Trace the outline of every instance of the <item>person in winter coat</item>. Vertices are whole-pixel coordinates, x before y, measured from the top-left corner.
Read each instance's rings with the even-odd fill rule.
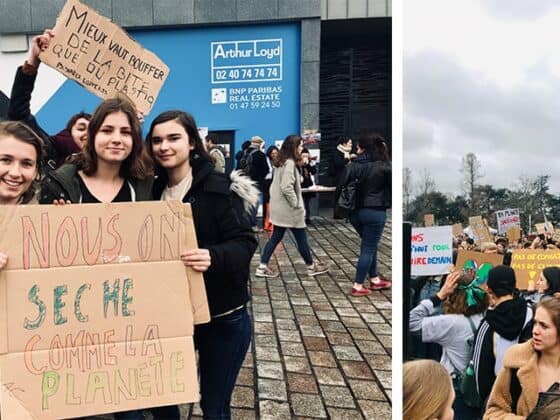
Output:
[[[270,189],[272,182],[274,171],[274,163],[277,159],[279,150],[275,145],[271,145],[267,150],[266,154],[269,171],[265,178],[263,193],[263,228],[265,231],[272,232],[273,226],[270,222]]]
[[[250,164],[248,168],[244,168],[244,170],[256,184],[262,195],[266,187],[265,182],[266,175],[269,173],[269,169],[266,155],[262,150],[265,144],[264,140],[259,136],[253,136],[251,139],[251,144],[248,150],[248,157]],[[257,225],[257,206],[251,211],[251,222],[252,228],[255,233],[260,233],[263,231]],[[262,202],[262,197],[258,200]]]
[[[28,57],[23,65],[18,67],[12,89],[8,110],[8,119],[25,123],[37,133],[44,141],[47,153],[47,165],[45,169],[50,171],[62,165],[68,157],[81,151],[85,144],[87,137],[87,129],[91,118],[90,114],[83,112],[73,115],[68,122],[65,129],[54,135],[50,136],[42,129],[30,111],[30,101],[37,75],[37,71],[40,64],[39,55],[41,51],[45,50],[54,34],[52,30],[46,30],[43,34],[33,38],[30,45]]]
[[[311,157],[308,149],[304,148],[303,147],[301,155],[301,165],[299,166],[302,177],[302,181],[301,188],[308,188],[314,185],[313,177],[316,173],[317,169],[316,165],[312,163]],[[311,222],[311,217],[310,202],[315,196],[315,192],[302,192],[303,197],[305,210],[306,214],[306,223],[308,226]]]
[[[219,146],[218,147],[217,140],[211,135],[207,135],[205,139],[206,141],[206,147],[210,156],[214,160],[215,170],[218,172],[225,173],[226,165],[225,158],[223,153]]]
[[[560,293],[560,267],[545,267],[536,282],[536,290],[530,291],[524,298],[534,304],[538,303],[541,300],[546,297],[550,297],[557,293]]]
[[[295,162],[299,161],[302,148],[302,138],[297,135],[289,135],[283,142],[279,153],[270,193],[270,219],[274,227],[273,233],[262,252],[260,265],[256,270],[256,277],[276,277],[279,273],[268,267],[268,263],[276,247],[283,237],[286,230],[291,230],[297,243],[298,249],[307,266],[307,275],[314,276],[327,272],[329,268],[318,262],[314,262],[307,240],[305,220],[305,211],[301,189],[301,178]]]
[[[387,209],[391,207],[391,193],[392,189],[391,176],[391,165],[385,140],[381,137],[376,135],[369,135],[359,138],[357,151],[358,155],[354,162],[346,166],[335,195],[337,201],[343,187],[348,185],[351,181],[358,180],[355,208],[350,211],[349,220],[361,238],[361,245],[354,283],[350,293],[354,296],[364,296],[370,294],[372,290],[381,290],[390,288],[391,283],[379,275],[377,268],[377,250],[383,231],[387,215]],[[369,278],[369,289],[364,287],[365,278]]]
[[[515,344],[525,341],[531,337],[531,321],[533,317],[533,311],[530,304],[520,297],[514,297],[516,285],[515,274],[511,266],[499,265],[489,271],[487,283],[487,291],[490,297],[491,307],[488,311],[477,332],[474,345],[473,358],[477,390],[482,401],[486,400],[489,395],[497,375],[502,366],[504,356],[508,348]]]
[[[409,328],[412,333],[420,333],[423,343],[439,343],[442,347],[442,356],[440,362],[454,379],[465,370],[469,360],[469,353],[468,340],[472,340],[481,321],[488,304],[486,293],[481,289],[464,272],[454,272],[448,276],[440,291],[432,298],[424,300],[410,312],[409,323]],[[477,418],[478,410],[466,406],[459,391],[459,383],[454,380],[456,398],[453,406],[457,420]],[[443,302],[443,315],[434,315],[436,310]]]
[[[558,356],[560,352],[560,299],[553,297],[542,301],[537,306],[532,331],[532,339],[524,343],[513,345],[508,349],[503,359],[503,366],[500,370],[492,389],[484,416],[484,420],[517,419],[524,419],[532,413],[535,408],[541,392],[551,392],[555,399],[560,398],[558,392],[560,365],[560,360]]]
[[[211,317],[210,323],[195,326],[194,341],[199,357],[201,399],[200,404],[205,419],[229,419],[231,395],[241,366],[247,352],[251,337],[251,322],[246,306],[250,298],[248,290],[249,266],[257,244],[249,222],[249,207],[257,204],[258,192],[250,180],[237,171],[232,174],[231,179],[213,169],[212,160],[204,148],[195,122],[192,116],[182,111],[176,110],[162,113],[153,120],[146,141],[149,152],[155,161],[157,178],[154,187],[154,198],[164,200],[178,200],[191,204],[196,234],[199,248],[185,252],[180,256],[184,264],[203,274]],[[151,410],[156,419],[180,419],[179,410],[175,405]]]
[[[344,136],[340,136],[337,141],[337,146],[333,153],[332,162],[333,168],[332,166],[331,172],[335,179],[335,186],[337,186],[343,173],[346,166],[353,160],[358,156],[354,153],[352,153],[352,147],[353,143],[351,138]]]

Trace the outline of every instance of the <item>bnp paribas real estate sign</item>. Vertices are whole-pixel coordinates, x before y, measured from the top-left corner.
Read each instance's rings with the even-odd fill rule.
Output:
[[[235,148],[239,149],[242,142],[256,135],[263,137],[268,146],[290,134],[300,134],[300,105],[300,68],[301,62],[300,23],[292,23],[197,27],[193,28],[134,30],[128,32],[142,47],[154,52],[169,68],[169,73],[150,112],[146,117],[145,128],[161,111],[180,108],[193,114],[199,126],[206,127],[211,131],[230,130],[234,132]],[[48,132],[55,133],[65,126],[70,116],[79,110],[92,111],[100,100],[73,81],[66,81],[48,100],[41,109],[38,116]]]

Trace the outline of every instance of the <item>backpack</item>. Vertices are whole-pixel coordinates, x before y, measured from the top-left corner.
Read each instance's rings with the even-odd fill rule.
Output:
[[[468,348],[469,362],[463,372],[457,375],[459,380],[460,387],[460,391],[463,396],[464,404],[473,408],[477,408],[481,407],[483,402],[478,392],[476,382],[473,355],[476,332],[476,328],[471,318],[472,317],[467,317],[471,328],[473,332],[473,337],[467,341]]]

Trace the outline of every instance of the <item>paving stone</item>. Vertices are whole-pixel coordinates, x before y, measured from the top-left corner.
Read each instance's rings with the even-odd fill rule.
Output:
[[[347,330],[345,326],[339,321],[334,321],[322,320],[324,321],[319,321],[321,326],[325,332],[329,331],[338,332],[346,332]]]
[[[263,347],[261,346],[270,347],[276,347],[277,345],[276,336],[273,335],[255,334],[254,338],[256,346]]]
[[[337,311],[336,312],[341,316],[350,317],[359,317],[360,315],[354,308],[338,307],[334,309]],[[363,316],[366,314],[361,315]]]
[[[274,324],[271,323],[273,322],[254,322],[254,331],[255,333],[266,334],[273,334],[275,333],[274,328]]]
[[[331,407],[327,407],[328,414],[331,419],[340,420],[360,420],[364,418],[358,410],[342,409]]]
[[[283,403],[267,400],[261,400],[259,403],[260,418],[263,420],[291,420],[290,407],[288,402]]]
[[[280,341],[284,341],[301,342],[301,339],[299,331],[295,330],[278,330],[278,337]]]
[[[296,330],[298,329],[295,321],[291,319],[277,319],[276,321],[276,325],[278,329],[283,330]]]
[[[231,406],[234,407],[245,407],[254,408],[254,392],[253,388],[241,386],[235,387],[232,395]]]
[[[392,360],[390,356],[382,355],[376,355],[372,357],[368,357],[366,360],[370,367],[374,370],[388,370],[392,369]]]
[[[288,356],[305,356],[306,354],[305,348],[303,344],[302,343],[282,341],[280,344],[281,344],[281,350],[283,355]]]
[[[282,401],[287,401],[287,392],[285,382],[282,380],[259,378],[258,381],[258,388],[259,398],[264,399],[270,399]]]
[[[296,317],[297,321],[300,325],[313,326],[320,326],[318,319],[313,315],[301,314],[296,314]]]
[[[392,371],[374,370],[374,373],[383,387],[386,388],[391,388],[392,378]]]
[[[240,420],[256,420],[256,414],[254,410],[243,409],[237,408],[232,408],[231,413],[233,419]]]
[[[360,318],[345,317],[341,317],[341,320],[345,326],[349,328],[353,327],[360,328],[367,328],[367,324]]]
[[[257,372],[259,378],[282,379],[284,378],[284,375],[282,365],[280,362],[269,362],[259,361],[257,364]]]
[[[318,320],[326,320],[337,321],[340,319],[335,311],[318,311],[316,312]]]
[[[348,381],[352,391],[357,399],[375,400],[382,401],[386,401],[385,395],[383,393],[376,382],[371,380],[355,380],[351,379]]]
[[[267,361],[280,361],[281,359],[279,351],[276,347],[269,347],[257,346],[256,349],[256,357],[258,361],[266,360]]]
[[[327,418],[326,411],[321,400],[319,396],[307,394],[297,394],[295,393],[291,395],[291,405],[295,415],[302,416],[320,418]]]
[[[271,313],[272,309],[270,304],[269,303],[263,304],[257,303],[255,303],[251,306],[254,313],[257,312]]]
[[[310,350],[317,351],[325,351],[330,350],[329,342],[325,339],[327,338],[315,337],[305,337],[304,336],[303,341],[305,347],[309,352]]]
[[[336,362],[331,352],[315,351],[309,351],[308,353],[311,363],[313,366],[336,367]]]
[[[309,315],[314,314],[313,308],[310,306],[305,306],[301,305],[303,306],[294,306],[293,309],[295,313],[300,314],[307,314]]]
[[[373,375],[371,370],[367,363],[362,361],[341,361],[340,363],[343,370],[347,377],[351,378],[368,379],[373,380]]]
[[[274,309],[273,311],[273,315],[277,318],[284,319],[282,318],[289,319],[294,319],[295,316],[293,311],[290,309]]]
[[[378,342],[376,341],[360,341],[356,340],[355,343],[363,354],[377,354],[386,355],[387,353],[386,349]]]
[[[353,397],[348,387],[347,387],[320,385],[320,392],[327,406],[337,407],[342,408],[355,408],[356,406],[354,402]]]
[[[253,386],[254,384],[254,370],[251,368],[243,368],[242,366],[239,373],[236,381],[236,385],[240,385]]]
[[[373,332],[377,335],[390,335],[392,334],[392,330],[391,325],[390,325],[386,323],[384,324],[371,324],[371,328]]]
[[[348,333],[332,332],[326,332],[327,338],[330,343],[334,345],[352,345],[353,343],[352,337]]]
[[[373,334],[369,329],[363,328],[348,328],[349,332],[354,340],[375,340],[375,336]]]
[[[253,367],[253,355],[251,352],[251,347],[249,347],[249,349],[248,353],[247,353],[243,363],[242,364],[243,367]]]
[[[312,373],[311,368],[307,359],[303,357],[285,356],[284,360],[286,371],[290,372],[305,373]]]
[[[318,394],[318,388],[314,376],[309,374],[303,374],[288,372],[287,374],[288,388],[290,392],[311,393]]]
[[[390,420],[392,417],[390,404],[376,401],[358,400],[358,404],[363,412],[366,419],[386,420]]]
[[[333,350],[337,359],[344,360],[348,360],[359,361],[363,360],[363,359],[358,350],[355,346],[350,346],[334,345]]]
[[[380,315],[376,314],[365,313],[361,314],[365,321],[370,324],[379,323],[384,323],[386,322],[384,318]]]
[[[332,385],[345,385],[345,382],[339,370],[335,368],[322,367],[314,366],[314,370],[316,375],[317,380],[319,384]]]
[[[378,338],[382,345],[383,345],[389,352],[392,347],[392,336],[388,335],[379,335]]]
[[[325,337],[325,335],[321,327],[320,326],[300,325],[301,333],[303,337]]]

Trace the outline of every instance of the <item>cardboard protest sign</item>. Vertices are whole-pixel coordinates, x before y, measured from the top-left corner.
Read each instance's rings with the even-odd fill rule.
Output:
[[[459,249],[456,262],[456,269],[466,271],[472,270],[477,283],[476,284],[480,286],[486,282],[488,278],[488,273],[491,268],[495,266],[503,264],[503,255],[498,254],[484,253]]]
[[[517,226],[513,226],[515,227],[511,227],[506,231],[506,235],[510,243],[517,241],[521,239],[521,228]]]
[[[498,227],[498,234],[505,234],[510,228],[515,227],[520,227],[520,214],[519,209],[504,209],[506,210],[496,211],[496,215]]]
[[[0,249],[9,252],[9,263],[0,273],[0,384],[0,406],[3,418],[42,419],[71,418],[102,413],[196,401],[199,397],[192,337],[196,318],[209,318],[203,282],[195,281],[200,275],[187,270],[177,257],[182,250],[196,245],[190,207],[180,202],[152,202],[79,205],[55,206],[5,206],[0,214]]]
[[[435,219],[434,214],[425,214],[424,217],[424,226],[427,227],[431,227],[435,225]]]
[[[453,236],[458,236],[462,234],[463,234],[463,228],[461,223],[457,223],[457,224],[452,225],[452,230]]]
[[[476,243],[488,242],[492,242],[492,237],[489,231],[488,227],[481,216],[476,216],[472,217],[469,217],[469,223],[473,232],[474,238]]]
[[[54,29],[56,35],[51,41],[47,50],[40,54],[41,61],[55,69],[67,77],[74,80],[94,94],[104,99],[113,97],[119,93],[127,95],[134,103],[137,109],[146,115],[150,112],[159,92],[169,73],[169,68],[153,53],[143,48],[136,42],[120,27],[77,0],[68,0],[57,19]]]
[[[545,223],[541,223],[535,224],[535,227],[538,234],[542,234],[549,233],[553,234],[555,232],[553,224],[551,222],[547,222]]]
[[[415,276],[444,274],[449,272],[449,267],[452,263],[452,233],[451,226],[441,226],[443,227],[415,228],[412,229],[411,257],[411,274]]]
[[[560,250],[514,249],[512,253],[511,267],[515,270],[516,278],[517,288],[522,289],[526,289],[534,285],[541,271],[545,268],[551,266],[560,266]]]

